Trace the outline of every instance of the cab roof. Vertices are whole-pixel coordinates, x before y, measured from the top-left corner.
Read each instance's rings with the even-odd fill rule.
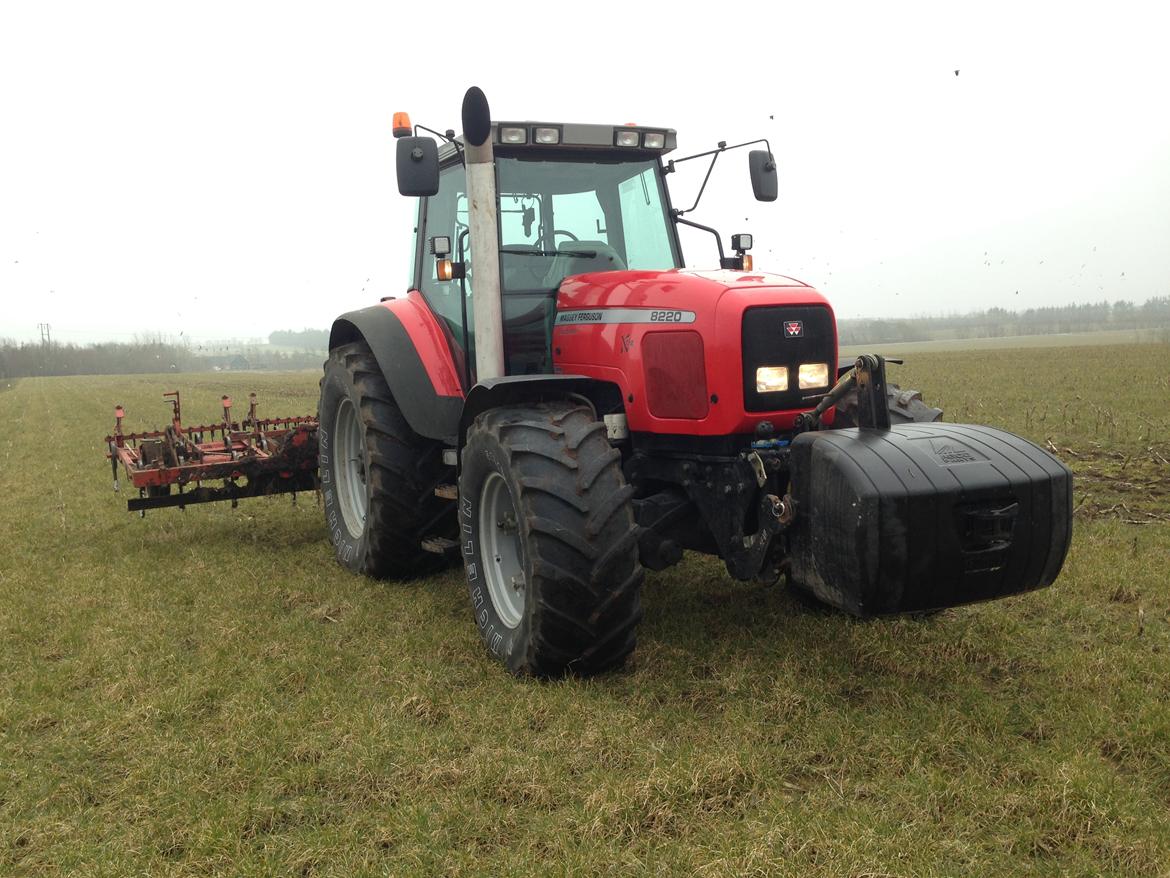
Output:
[[[518,151],[535,150],[551,153],[560,150],[607,150],[647,156],[663,155],[676,148],[676,131],[672,129],[638,125],[610,125],[579,123],[558,123],[527,121],[500,121],[492,123],[492,146]],[[440,162],[455,157],[456,147],[449,142],[442,142],[439,146]],[[637,145],[619,142],[619,136],[627,141],[637,134]],[[660,139],[662,146],[646,145],[648,134],[652,145]],[[461,146],[464,138],[460,135],[455,138]]]

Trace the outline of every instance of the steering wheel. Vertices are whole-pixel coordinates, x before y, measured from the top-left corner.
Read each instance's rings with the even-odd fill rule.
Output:
[[[555,240],[556,236],[561,235],[565,236],[575,242],[580,240],[575,234],[566,230],[554,229],[551,234],[551,241],[552,245],[550,249],[556,252],[556,245]],[[535,243],[536,249],[546,249],[544,245],[545,238],[543,236]]]

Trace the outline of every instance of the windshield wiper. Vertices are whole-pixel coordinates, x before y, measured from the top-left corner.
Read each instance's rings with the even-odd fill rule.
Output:
[[[579,258],[596,258],[598,255],[597,251],[588,251],[582,250],[578,251],[572,250],[548,251],[544,250],[526,250],[501,248],[499,252],[503,254],[512,255],[549,256],[567,256]]]

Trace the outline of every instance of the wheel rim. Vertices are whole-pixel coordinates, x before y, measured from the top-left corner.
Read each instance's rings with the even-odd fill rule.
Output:
[[[524,611],[526,585],[524,578],[516,511],[505,481],[499,474],[493,472],[486,478],[481,492],[479,508],[479,531],[481,538],[483,571],[492,603],[501,622],[509,628],[518,627]]]
[[[364,531],[368,506],[366,482],[366,468],[364,439],[356,408],[350,399],[344,398],[339,406],[334,427],[334,444],[336,483],[338,502],[347,529],[354,538],[360,538]]]

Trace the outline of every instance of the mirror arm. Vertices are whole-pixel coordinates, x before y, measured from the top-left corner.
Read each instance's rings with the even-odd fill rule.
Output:
[[[463,155],[463,146],[455,139],[453,130],[446,133],[442,133],[417,123],[414,127],[416,137],[418,129],[434,135],[452,144],[455,148],[462,165],[466,166]]]
[[[722,142],[721,148],[715,151],[695,201],[690,209],[676,211],[679,216],[691,212],[697,208],[713,170],[714,165],[722,151]]]
[[[677,163],[708,156],[713,156],[695,201],[691,208],[676,211],[677,217],[694,211],[697,207],[713,170],[714,165],[720,155],[726,151],[762,143],[766,145],[769,157],[769,162],[774,166],[774,160],[770,144],[766,138],[762,138],[727,147],[726,141],[720,141],[715,149],[677,159],[672,159],[668,161],[663,171],[663,175],[675,172]]]
[[[670,173],[674,171],[674,166],[679,163],[731,150],[762,143],[766,146],[770,156],[772,156],[772,152],[769,141],[765,138],[758,139],[729,146],[724,142],[720,142],[716,149],[706,151],[681,158],[668,160],[665,173]]]
[[[701,230],[709,232],[715,237],[720,259],[720,267],[724,269],[726,259],[720,235],[715,229],[683,218],[680,211],[676,209],[671,212],[672,217],[676,223],[680,223]]]

